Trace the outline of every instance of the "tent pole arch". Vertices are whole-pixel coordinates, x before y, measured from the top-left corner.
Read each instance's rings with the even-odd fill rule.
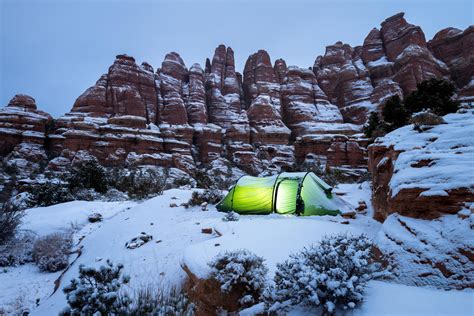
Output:
[[[276,187],[278,182],[279,176],[280,178],[281,173],[276,177],[275,181],[273,185],[272,194],[272,213],[275,213],[276,211]]]
[[[231,204],[231,210],[233,213],[234,209],[234,194],[239,181],[240,181],[240,179],[245,175],[241,175],[237,180],[232,191]]]
[[[304,176],[300,179],[299,183],[296,198],[296,202],[298,206],[298,200],[301,199],[301,193],[304,183],[304,181],[307,176],[310,172],[306,172]],[[301,215],[297,209],[296,212],[296,213],[298,216]],[[304,206],[302,212],[303,214],[304,212]]]

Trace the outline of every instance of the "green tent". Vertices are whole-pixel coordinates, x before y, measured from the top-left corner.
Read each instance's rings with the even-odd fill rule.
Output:
[[[223,200],[218,203],[216,207],[220,211],[227,212],[234,211],[240,214],[268,214],[272,213],[285,214],[310,215],[336,215],[340,213],[340,201],[335,197],[331,193],[332,188],[312,172],[285,172],[277,176],[263,177],[242,176],[230,190]]]

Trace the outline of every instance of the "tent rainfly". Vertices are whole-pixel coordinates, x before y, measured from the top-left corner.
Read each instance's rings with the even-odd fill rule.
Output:
[[[230,190],[223,200],[218,203],[216,207],[220,211],[227,212],[234,211],[240,214],[266,214],[275,213],[282,214],[311,215],[336,215],[340,213],[341,206],[341,200],[331,194],[332,188],[321,179],[311,172],[285,172],[277,176],[263,177],[242,176]]]

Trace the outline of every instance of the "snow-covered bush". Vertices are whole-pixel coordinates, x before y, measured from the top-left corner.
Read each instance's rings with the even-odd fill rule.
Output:
[[[0,267],[21,265],[22,264],[33,261],[32,257],[33,247],[36,237],[34,234],[28,231],[19,231],[15,236],[4,243],[0,245]]]
[[[162,287],[147,286],[138,290],[134,295],[126,314],[129,315],[181,315],[183,316],[194,315],[195,306],[190,300],[182,288],[172,287],[170,289]]]
[[[38,239],[35,243],[33,249],[33,259],[41,271],[55,272],[63,269],[67,267],[69,253],[72,246],[72,239],[70,234],[60,233],[53,233]]]
[[[239,216],[236,212],[230,211],[232,212],[228,212],[222,217],[222,221],[226,222],[233,221],[237,221],[239,220]]]
[[[346,234],[327,236],[321,240],[319,244],[310,246],[298,253],[291,255],[289,259],[282,263],[278,264],[274,279],[275,287],[271,297],[273,305],[270,311],[297,305],[321,307],[325,313],[331,314],[335,312],[336,308],[351,309],[363,300],[364,289],[368,281],[380,275],[382,271],[380,264],[374,262],[372,255],[373,244],[365,235],[353,236]]]
[[[31,186],[28,191],[29,191],[28,205],[29,207],[44,206],[48,206],[60,203],[71,201],[74,199],[70,193],[68,189],[59,183],[49,182]]]
[[[120,201],[124,201],[128,199],[128,195],[125,193],[118,190],[114,188],[110,189],[109,189],[105,195],[104,193],[103,199],[104,201],[111,202]]]
[[[122,284],[128,283],[130,278],[126,276],[121,277],[123,265],[119,263],[116,267],[109,259],[106,266],[102,266],[98,269],[83,266],[79,265],[79,275],[78,279],[72,279],[70,283],[63,290],[66,295],[67,301],[69,306],[64,309],[60,315],[110,315],[125,314],[130,302],[128,295],[119,293]]]
[[[208,189],[210,190],[205,190],[202,192],[197,191],[193,191],[191,199],[188,201],[188,205],[194,206],[198,205],[202,205],[202,203],[215,204],[222,200],[223,196],[220,190],[212,190]]]
[[[5,244],[9,240],[14,237],[17,230],[21,222],[22,216],[23,218],[24,213],[19,207],[12,203],[8,202],[0,203],[0,245]]]
[[[93,189],[80,188],[78,189],[73,189],[72,192],[74,199],[74,200],[91,201],[97,200],[101,198],[101,194],[97,192]]]
[[[133,168],[129,170],[120,170],[114,169],[109,172],[109,185],[123,192],[127,192],[128,196],[133,199],[140,200],[163,194],[166,184],[166,169],[162,175],[154,169]]]
[[[240,294],[239,304],[243,307],[247,307],[259,301],[266,286],[266,276],[268,271],[263,258],[247,250],[243,249],[242,250],[228,251],[218,255],[208,264],[211,268],[211,277],[217,281],[220,285],[221,291],[225,293],[235,292]]]
[[[71,173],[68,179],[69,187],[71,190],[80,189],[92,189],[100,193],[105,193],[107,190],[107,185],[105,169],[94,159],[88,159],[81,162],[72,168]]]
[[[228,190],[235,182],[235,176],[233,172],[231,164],[227,161],[221,168],[210,165],[203,165],[195,171],[194,176],[195,181],[198,188],[207,189]],[[214,161],[218,164],[218,161]]]

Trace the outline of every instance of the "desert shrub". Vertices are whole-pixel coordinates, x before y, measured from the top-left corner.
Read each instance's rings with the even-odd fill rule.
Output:
[[[147,169],[135,168],[128,171],[124,170],[114,170],[109,180],[110,185],[123,192],[127,192],[128,196],[132,199],[140,200],[163,194],[162,193],[166,186],[166,178],[153,169]]]
[[[211,272],[210,276],[219,283],[222,292],[227,293],[234,291],[241,294],[239,304],[243,307],[252,305],[260,300],[266,285],[266,277],[268,270],[264,263],[264,259],[247,250],[243,249],[242,250],[228,251],[218,255],[208,264],[211,268]]]
[[[202,188],[207,189],[211,187],[213,181],[212,180],[208,173],[208,170],[204,169],[198,169],[195,171],[194,178],[196,180],[196,184],[198,188]]]
[[[68,179],[68,183],[70,190],[79,189],[92,189],[100,193],[105,193],[107,190],[107,185],[105,169],[95,160],[91,159],[90,160],[86,160],[77,165],[78,166],[73,167],[70,175]]]
[[[381,122],[379,118],[379,114],[375,111],[370,113],[367,123],[364,125],[363,130],[364,134],[369,138],[373,138],[373,135],[376,130],[380,129],[381,125]]]
[[[33,233],[26,231],[21,231],[7,241],[0,245],[0,267],[13,266],[19,265],[33,261],[32,257],[33,247],[36,237]]]
[[[312,172],[315,174],[329,185],[334,186],[342,182],[350,182],[352,177],[350,175],[346,175],[341,169],[337,168],[332,168],[327,164],[323,166],[320,160],[316,159],[307,159],[301,163],[295,163],[290,170],[294,172]]]
[[[129,276],[121,276],[123,268],[122,263],[115,266],[109,259],[106,264],[97,269],[89,267],[79,266],[79,277],[71,280],[70,284],[66,286],[63,290],[66,295],[68,305],[59,315],[104,315],[125,314],[130,302],[130,300],[127,295],[119,293],[121,286],[129,282]]]
[[[29,194],[28,202],[27,203],[29,207],[44,206],[48,206],[60,203],[68,202],[73,200],[74,198],[66,187],[59,183],[48,182],[32,186],[28,188]]]
[[[225,171],[220,170],[211,166],[204,166],[200,168],[195,171],[194,178],[196,181],[196,185],[198,188],[209,189],[226,190],[234,184],[235,180],[233,179],[232,168],[230,165],[227,165]]]
[[[216,204],[223,199],[223,194],[220,192],[222,191],[209,189],[201,192],[197,191],[193,191],[191,199],[188,201],[188,205],[194,206],[199,205],[203,204],[201,203]]]
[[[399,96],[398,95],[394,95],[387,100],[384,105],[382,113],[385,123],[387,123],[387,132],[394,130],[407,124],[409,116]]]
[[[72,246],[72,238],[70,234],[62,233],[53,233],[40,238],[35,243],[33,249],[33,259],[41,271],[55,272],[63,269],[67,267],[69,253]]]
[[[373,244],[365,235],[355,236],[344,234],[323,237],[318,245],[309,246],[298,253],[291,255],[289,259],[282,263],[278,264],[274,279],[275,287],[273,293],[273,305],[269,310],[280,309],[293,305],[321,307],[324,313],[333,314],[337,308],[351,309],[363,300],[364,289],[368,281],[384,274],[380,264],[374,261],[372,249]]]
[[[22,217],[24,216],[24,212],[16,205],[8,201],[6,201],[0,204],[0,246],[9,240],[14,237],[21,222]]]
[[[231,212],[227,212],[222,218],[222,221],[227,222],[233,221],[237,221],[239,220],[239,216],[236,212],[232,211]]]
[[[408,95],[405,99],[404,103],[405,107],[410,113],[414,113],[429,109],[435,114],[442,116],[447,114],[456,112],[459,107],[459,102],[452,100],[455,92],[455,87],[453,83],[442,79],[432,78],[422,82],[417,85],[417,89]]]
[[[110,189],[109,189],[105,195],[104,193],[103,199],[108,202],[123,201],[127,200],[128,198],[127,194],[118,190],[114,188]]]
[[[186,186],[187,185],[191,185],[191,180],[190,178],[182,177],[181,178],[177,178],[173,181],[173,185],[176,187]]]
[[[162,287],[148,286],[138,290],[133,296],[126,314],[134,316],[149,315],[178,315],[189,316],[194,315],[194,305],[190,300],[182,288],[172,287],[169,289]],[[127,300],[128,296],[124,299]]]

